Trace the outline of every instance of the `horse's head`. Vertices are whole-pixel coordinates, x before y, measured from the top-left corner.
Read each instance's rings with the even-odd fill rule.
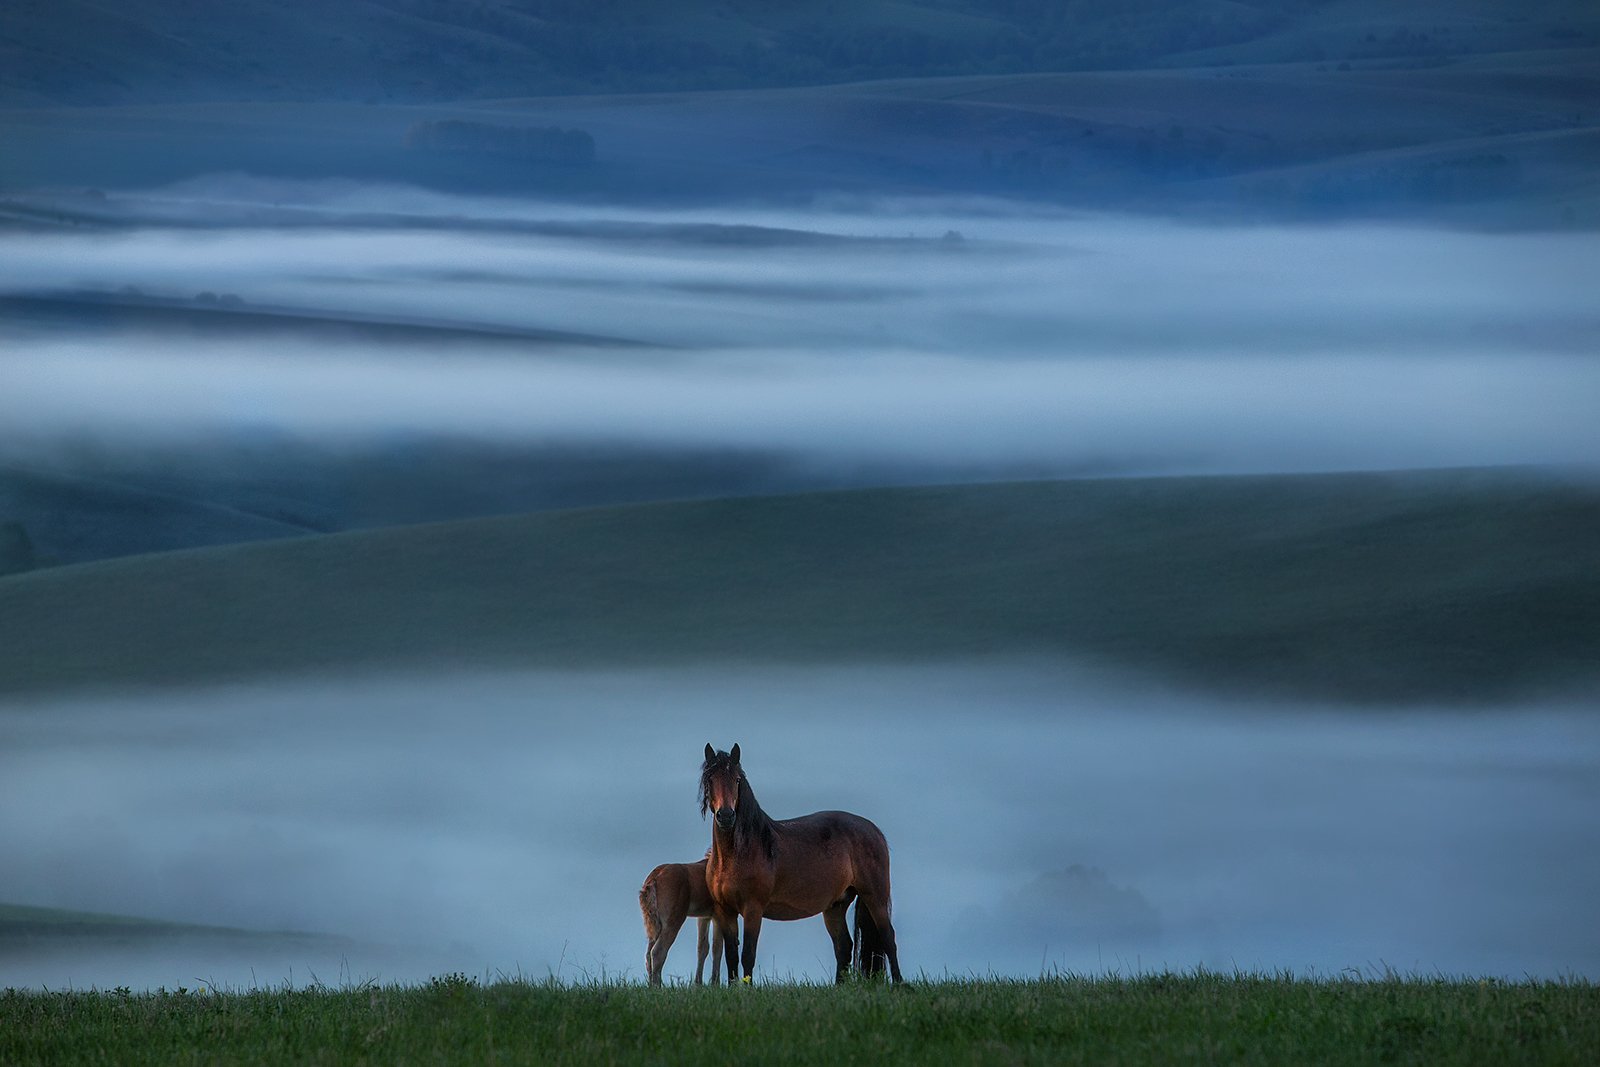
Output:
[[[740,793],[744,778],[740,765],[740,747],[736,742],[729,752],[716,751],[709,742],[705,749],[705,760],[702,766],[700,782],[700,810],[703,818],[710,811],[714,816],[718,827],[724,830],[733,829]]]

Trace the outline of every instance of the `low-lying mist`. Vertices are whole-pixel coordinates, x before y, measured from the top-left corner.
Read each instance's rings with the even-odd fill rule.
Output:
[[[39,702],[0,710],[0,850],[8,857],[0,898],[23,903],[267,930],[312,931],[350,939],[332,946],[298,942],[231,949],[40,942],[0,957],[0,985],[234,984],[418,978],[443,972],[642,976],[637,886],[655,863],[703,855],[710,833],[696,812],[695,786],[702,745],[741,743],[748,775],[764,807],[778,818],[838,806],[877,820],[892,845],[901,958],[913,974],[1036,974],[1041,970],[1125,971],[1198,966],[1331,973],[1348,968],[1508,975],[1600,974],[1600,945],[1590,913],[1600,889],[1600,728],[1591,708],[1553,704],[1460,715],[1422,709],[1327,711],[1232,706],[1086,673],[1027,664],[949,665],[937,668],[709,669],[368,679]],[[832,960],[820,920],[767,924],[760,939],[762,976],[826,979]],[[669,976],[693,969],[692,924],[669,958]]]
[[[1600,452],[1600,365],[1592,358],[1600,327],[1589,291],[1600,249],[1588,234],[1490,234],[1396,227],[1209,227],[1041,212],[1002,203],[869,203],[790,210],[735,208],[674,212],[448,198],[404,190],[210,182],[101,207],[119,225],[81,231],[0,235],[0,297],[55,300],[48,322],[12,314],[0,410],[0,445],[75,439],[196,442],[249,429],[337,443],[411,433],[515,442],[770,450],[827,461],[1162,473],[1587,462]],[[333,321],[396,327],[381,338],[317,333]],[[107,302],[146,316],[126,321],[106,317]]]

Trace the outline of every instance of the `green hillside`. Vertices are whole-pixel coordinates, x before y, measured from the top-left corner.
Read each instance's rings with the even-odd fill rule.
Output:
[[[166,685],[282,673],[461,665],[590,667],[708,661],[906,660],[1025,655],[1087,659],[1207,687],[1349,701],[1401,700],[1475,702],[1600,680],[1600,490],[1588,484],[1506,473],[1437,473],[1084,481],[883,490],[645,505],[407,527],[170,553],[30,572],[0,579],[0,694],[99,686]]]

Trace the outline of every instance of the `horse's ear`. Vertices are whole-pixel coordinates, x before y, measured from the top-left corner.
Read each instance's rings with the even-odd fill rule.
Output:
[[[705,749],[705,760],[710,761],[715,757],[715,751],[713,747],[710,743],[707,743]]]
[[[740,748],[737,742],[732,747],[730,753],[731,760],[735,763],[738,763],[740,759]]]

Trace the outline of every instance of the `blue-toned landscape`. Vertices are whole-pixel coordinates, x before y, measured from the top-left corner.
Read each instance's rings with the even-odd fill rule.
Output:
[[[1295,1020],[1296,981],[1363,997],[1396,975],[1440,978],[1450,1004],[1491,982],[1581,1019],[1600,968],[1600,432],[1600,14],[1581,3],[1037,3],[1015,0],[813,3],[378,2],[305,12],[267,0],[204,9],[154,0],[114,13],[86,3],[14,4],[0,19],[0,968],[0,1014],[31,1020],[8,1062],[75,1054],[50,1042],[128,1001],[169,1022],[190,1011],[147,990],[408,989],[428,1013],[522,1002],[546,977],[642,1008],[644,1034],[667,1034],[644,993],[638,885],[655,864],[702,857],[712,835],[694,797],[704,744],[741,745],[750,781],[777,818],[837,807],[873,818],[891,843],[901,963],[929,992],[914,1012],[1015,993],[1069,1014],[1115,986],[1158,1015],[1166,975],[1277,975],[1271,1020]],[[1253,1000],[1194,1040],[1214,1058],[1302,1058],[1320,1048],[1470,1062],[1474,1048],[1581,1063],[1595,1035],[1506,1002],[1504,1028],[1472,1038],[1405,982],[1407,1021],[1240,1046]],[[831,981],[835,961],[820,920],[765,924],[755,984]],[[1050,1060],[1069,1044],[986,1029],[1010,1001],[949,1047],[897,1042],[894,1053]],[[600,1058],[704,1058],[698,1038],[633,1048],[586,1016]],[[125,990],[59,1008],[76,1022],[57,1028],[38,989]],[[1085,1043],[1080,1059],[1160,1059],[1159,1046]],[[669,985],[693,974],[692,923],[666,964]],[[842,1055],[821,1039],[778,1063]]]

